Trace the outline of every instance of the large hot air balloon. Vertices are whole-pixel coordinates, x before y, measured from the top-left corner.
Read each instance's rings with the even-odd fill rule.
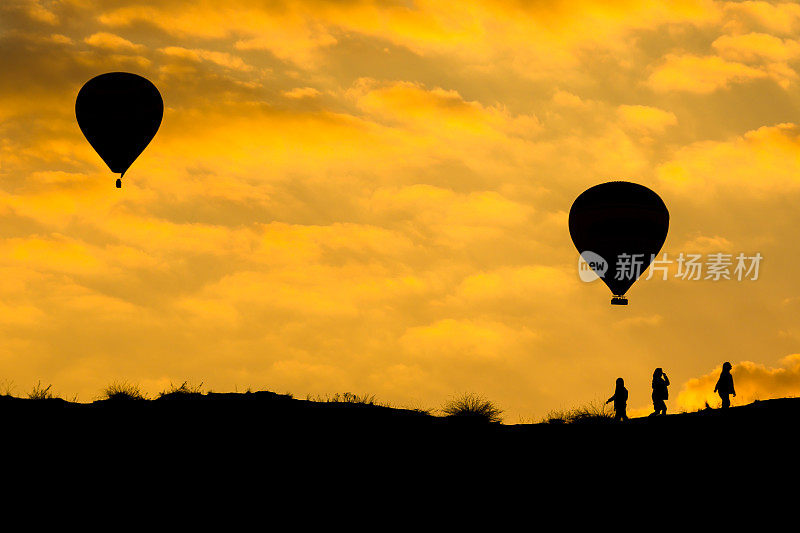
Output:
[[[114,173],[121,173],[121,178],[154,137],[160,125],[163,115],[163,101],[157,88],[148,80],[135,74],[123,72],[113,72],[100,75],[89,80],[79,91],[75,106],[76,117],[81,130],[91,145]],[[121,188],[121,180],[117,178],[116,186]]]
[[[660,250],[666,238],[669,224],[669,213],[662,199],[649,188],[631,182],[618,181],[600,184],[586,190],[574,201],[569,214],[569,228],[572,239],[579,252],[612,292],[612,305],[627,305],[625,294],[651,263],[653,258]]]

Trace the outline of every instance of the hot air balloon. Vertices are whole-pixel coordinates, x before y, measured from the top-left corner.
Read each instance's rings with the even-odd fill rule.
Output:
[[[108,166],[112,172],[121,174],[121,178],[154,137],[160,125],[163,115],[163,101],[157,88],[148,80],[138,75],[124,72],[111,72],[94,77],[85,84],[78,93],[75,106],[76,117],[80,128],[87,140]],[[121,188],[121,180],[117,178],[116,187]]]
[[[669,224],[669,213],[662,199],[653,191],[642,185],[621,181],[616,181],[597,185],[586,190],[574,201],[569,214],[569,230],[573,241],[580,254],[612,292],[612,305],[627,305],[626,292],[646,269],[660,250],[666,238]]]

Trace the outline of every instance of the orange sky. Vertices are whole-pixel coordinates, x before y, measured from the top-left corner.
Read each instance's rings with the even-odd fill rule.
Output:
[[[718,404],[711,391],[722,361],[733,361],[739,402],[800,393],[800,283],[794,250],[800,219],[800,5],[795,3],[684,1],[296,1],[5,0],[0,6],[0,377],[19,396],[40,380],[65,396],[92,401],[110,381],[127,379],[152,394],[186,379],[217,391],[263,389],[305,395],[348,391],[368,393],[399,406],[437,407],[454,394],[475,390],[500,404],[508,422],[539,420],[546,412],[609,397],[618,376],[625,377],[634,413],[648,412],[652,370],[661,365],[672,379],[670,411]],[[583,189],[614,178],[639,182],[658,192],[671,211],[666,253],[762,253],[758,281],[641,280],[629,293],[629,307],[611,307],[605,286],[580,282],[566,219],[571,203]],[[135,71],[156,83],[165,101],[164,121],[155,139],[128,171],[123,190],[83,137],[74,119],[74,98],[84,82],[102,72]]]

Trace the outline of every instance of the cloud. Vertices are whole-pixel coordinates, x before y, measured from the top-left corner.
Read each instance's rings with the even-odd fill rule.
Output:
[[[580,109],[586,108],[589,104],[578,96],[567,91],[559,89],[553,95],[552,100],[555,105]]]
[[[312,87],[299,87],[284,91],[281,93],[288,98],[295,99],[313,98],[318,96],[321,94],[320,91]]]
[[[462,6],[439,0],[412,4],[359,1],[330,3],[313,0],[298,2],[279,1],[268,4],[245,0],[233,0],[223,7],[212,2],[169,1],[159,6],[120,5],[109,4],[98,20],[109,27],[125,27],[137,22],[151,24],[176,37],[199,37],[203,39],[234,39],[237,50],[267,50],[279,58],[306,67],[318,68],[322,64],[321,55],[356,35],[404,48],[421,57],[440,55],[455,57],[461,61],[490,68],[495,65],[511,69],[524,77],[536,78],[557,73],[565,77],[580,61],[580,52],[585,48],[624,49],[627,38],[633,33],[672,24],[708,25],[718,20],[721,14],[717,4],[704,0],[646,3],[623,0],[611,2],[584,0],[579,2],[523,3],[500,0],[487,0]]]
[[[744,361],[733,364],[732,374],[734,379],[734,385],[737,395],[732,404],[743,405],[754,401],[775,398],[797,396],[800,392],[800,354],[791,354],[780,360],[780,367],[775,368],[749,361]],[[719,407],[720,399],[713,391],[721,370],[721,364],[711,372],[698,378],[694,378],[685,383],[678,396],[678,403],[681,409],[692,411],[703,408],[706,402],[713,407]]]
[[[784,39],[767,34],[754,32],[742,35],[722,35],[712,43],[712,47],[716,49],[722,57],[735,61],[741,61],[751,63],[765,61],[785,61],[792,60],[800,56],[800,43],[794,40]]]
[[[800,6],[792,2],[773,2],[747,0],[740,2],[724,2],[723,7],[729,20],[728,25],[737,26],[741,29],[758,28],[785,35],[795,33],[800,24]]]
[[[35,20],[41,22],[51,25],[56,25],[59,20],[57,15],[52,11],[43,6],[41,0],[32,0],[27,2],[23,2],[26,11],[29,16]]]
[[[53,34],[49,36],[49,40],[55,43],[64,45],[73,44],[73,40],[65,35],[59,34]]]
[[[688,253],[703,253],[732,252],[732,243],[724,237],[717,235],[712,236],[698,235],[681,244],[680,249]]]
[[[700,56],[688,54],[680,55],[668,54],[661,65],[655,68],[647,80],[647,84],[656,91],[664,93],[675,91],[684,91],[692,93],[706,94],[728,87],[733,84],[764,78],[768,76],[767,72],[736,62],[726,60],[716,56]]]
[[[0,328],[9,326],[14,327],[36,327],[40,322],[46,318],[46,313],[34,306],[30,305],[12,305],[0,304]]]
[[[788,123],[771,126],[764,126],[726,141],[700,141],[683,147],[676,152],[672,159],[658,167],[657,174],[664,185],[678,192],[693,194],[701,193],[701,198],[706,198],[716,190],[742,191],[764,195],[796,190],[800,184],[800,163],[796,156],[800,143],[800,134],[796,125]]]
[[[215,64],[227,68],[247,72],[254,70],[251,66],[246,64],[241,58],[227,53],[210,50],[198,49],[191,49],[175,46],[171,46],[160,49],[160,51],[169,56],[197,62],[204,61],[209,61]]]
[[[456,133],[464,135],[478,135],[484,137],[497,137],[511,134],[528,136],[539,132],[541,127],[535,116],[514,116],[501,106],[487,107],[477,102],[466,101],[457,91],[438,88],[429,89],[417,83],[401,82],[382,84],[370,79],[360,79],[348,93],[355,100],[360,109],[380,119],[405,124],[417,128],[435,130],[440,134]]]
[[[798,78],[798,74],[790,64],[800,57],[800,43],[794,40],[784,40],[771,35],[759,33],[751,33],[742,35],[723,35],[711,44],[723,57],[757,66],[784,89],[788,89],[792,83]]]
[[[674,113],[653,107],[640,105],[621,105],[618,110],[620,117],[625,124],[638,130],[651,131],[658,133],[663,132],[666,128],[677,124],[677,118]]]
[[[380,212],[385,217],[398,217],[412,222],[418,240],[429,245],[440,246],[451,249],[467,249],[482,243],[488,246],[513,228],[522,228],[531,214],[530,208],[510,200],[493,191],[478,191],[460,194],[448,189],[426,185],[415,185],[406,187],[377,189],[367,202],[371,212]]]
[[[527,266],[515,268],[503,268],[470,275],[463,280],[457,289],[456,296],[479,306],[495,303],[501,309],[511,309],[530,306],[532,304],[525,305],[525,300],[539,305],[543,302],[555,301],[577,288],[573,277],[554,267],[540,266]]]
[[[615,323],[614,327],[618,329],[623,329],[640,327],[645,326],[659,326],[663,321],[663,316],[656,314],[649,316],[645,316],[631,317],[620,320]]]
[[[449,360],[475,360],[483,362],[513,357],[526,349],[526,346],[538,338],[537,332],[527,329],[517,330],[509,327],[502,323],[482,321],[443,319],[432,324],[409,328],[399,341],[411,357],[431,358]]]
[[[141,45],[132,43],[132,42],[117,35],[106,32],[98,32],[84,39],[84,42],[96,47],[119,51],[139,52],[145,49],[145,47]]]
[[[336,43],[336,39],[330,34],[325,26],[316,21],[312,11],[308,13],[308,6],[291,4],[267,6],[253,2],[233,1],[224,6],[207,2],[192,2],[190,6],[182,2],[169,2],[161,6],[149,6],[133,5],[110,9],[98,17],[100,22],[111,27],[126,27],[137,22],[149,23],[172,35],[179,37],[194,36],[206,39],[237,38],[233,44],[237,50],[269,50],[279,58],[303,64],[313,61],[316,50]]]

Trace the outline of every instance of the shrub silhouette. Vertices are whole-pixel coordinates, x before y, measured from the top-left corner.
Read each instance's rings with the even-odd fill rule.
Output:
[[[2,383],[2,389],[3,391],[2,396],[10,397],[14,397],[12,393],[14,388],[13,380],[9,380],[5,379]]]
[[[184,381],[180,386],[176,387],[174,384],[170,383],[170,388],[162,392],[158,395],[157,400],[184,399],[194,399],[202,395],[202,382],[198,385],[189,385],[187,381]]]
[[[40,400],[53,399],[58,397],[50,391],[52,386],[51,384],[44,388],[42,388],[40,381],[34,387],[30,393],[28,393],[28,398],[34,400]]]
[[[104,391],[105,398],[109,400],[146,400],[145,396],[141,391],[137,385],[123,381],[121,382],[114,382],[107,387]]]
[[[614,413],[613,408],[603,402],[591,402],[572,410],[570,414],[570,423],[605,423],[614,421]]]
[[[347,403],[367,405],[377,405],[376,399],[375,395],[370,395],[366,394],[360,395],[349,392],[337,393],[331,395],[321,396],[316,396],[308,395],[306,400],[325,403]]]
[[[429,416],[433,416],[436,410],[432,408],[421,405],[416,401],[413,401],[409,403],[400,407],[401,408],[405,409]]]
[[[570,411],[551,410],[547,414],[542,420],[541,423],[550,424],[565,424],[569,422],[570,418]]]
[[[445,416],[452,418],[478,420],[493,423],[498,423],[502,422],[502,410],[490,401],[474,393],[466,393],[447,402],[441,410]]]
[[[613,422],[614,418],[614,414],[613,407],[601,401],[597,402],[590,402],[584,405],[571,409],[550,411],[541,422],[549,424],[570,424],[593,423],[604,423]]]

